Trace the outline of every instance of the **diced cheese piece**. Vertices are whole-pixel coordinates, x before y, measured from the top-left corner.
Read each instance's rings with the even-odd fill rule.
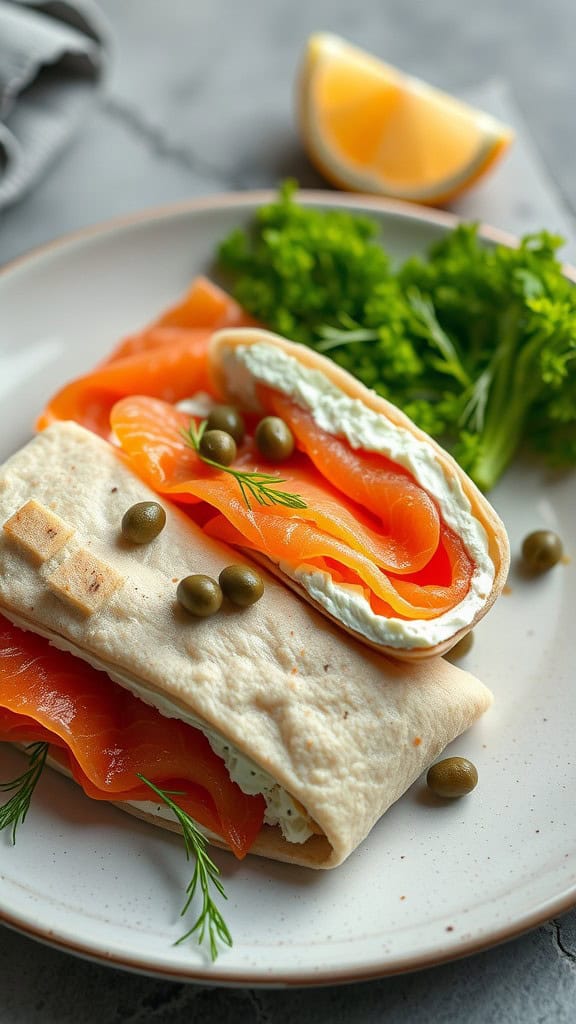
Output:
[[[67,523],[45,506],[32,499],[26,503],[4,523],[3,530],[11,540],[20,546],[39,563],[45,562],[62,549],[74,532],[74,528]]]
[[[46,580],[47,585],[55,594],[87,615],[91,615],[103,606],[122,585],[124,580],[111,566],[96,557],[86,549],[80,549],[61,563],[58,567]]]

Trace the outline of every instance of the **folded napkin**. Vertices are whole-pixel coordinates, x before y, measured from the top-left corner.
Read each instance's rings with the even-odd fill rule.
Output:
[[[30,188],[76,127],[102,80],[106,64],[107,33],[102,20],[90,0],[0,0],[0,208],[16,201]]]

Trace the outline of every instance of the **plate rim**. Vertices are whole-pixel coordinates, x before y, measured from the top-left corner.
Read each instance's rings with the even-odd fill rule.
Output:
[[[278,194],[277,188],[210,193],[197,197],[142,208],[130,213],[117,215],[53,237],[0,265],[0,278],[26,265],[75,243],[89,240],[146,222],[168,219],[180,214],[197,213],[214,209],[257,206],[272,202]],[[394,214],[407,220],[423,221],[447,228],[455,227],[458,223],[469,223],[473,218],[464,217],[454,212],[404,200],[378,196],[367,193],[353,193],[323,189],[298,189],[297,198],[307,204],[318,202],[324,205]],[[480,237],[492,242],[516,248],[519,236],[484,221],[478,221]],[[576,282],[576,266],[565,263],[562,268],[565,275]]]
[[[247,968],[239,968],[238,973],[226,971],[224,960],[203,968],[199,965],[188,968],[156,966],[147,959],[128,955],[122,957],[98,947],[98,943],[73,942],[56,928],[43,929],[34,925],[25,914],[13,915],[0,906],[0,924],[43,944],[90,961],[150,977],[185,982],[205,982],[216,986],[277,988],[334,986],[377,979],[426,969],[466,958],[514,939],[576,907],[576,882],[567,893],[540,904],[536,910],[525,913],[512,925],[491,929],[489,935],[463,942],[457,950],[452,948],[432,954],[403,955],[384,964],[346,969],[332,968],[319,972],[302,969],[282,971],[276,975]],[[278,189],[264,189],[214,193],[175,202],[147,207],[128,214],[116,216],[57,236],[0,265],[0,280],[80,243],[90,243],[143,224],[169,220],[180,215],[194,214],[228,208],[251,209],[272,201],[278,195]],[[350,193],[320,189],[298,189],[298,199],[306,203],[396,216],[401,220],[422,222],[448,229],[471,220],[452,212],[405,201],[361,193]],[[479,220],[478,227],[480,237],[493,243],[516,247],[519,242],[518,236]],[[576,283],[576,267],[563,263],[563,274]]]
[[[420,955],[410,959],[405,957],[387,967],[353,968],[346,971],[335,967],[324,972],[300,970],[275,974],[240,968],[238,972],[222,970],[218,961],[205,967],[195,966],[190,969],[154,965],[148,960],[132,956],[119,957],[95,946],[76,942],[55,933],[55,929],[42,930],[7,913],[0,907],[0,924],[41,944],[91,962],[148,977],[186,983],[207,983],[215,987],[245,988],[250,987],[273,989],[334,987],[359,982],[367,982],[421,971],[466,959],[471,956],[490,950],[522,936],[537,927],[552,921],[576,906],[576,883],[565,904],[561,898],[554,904],[546,904],[510,929],[503,928],[487,937],[465,943],[457,950],[452,949],[433,955]]]

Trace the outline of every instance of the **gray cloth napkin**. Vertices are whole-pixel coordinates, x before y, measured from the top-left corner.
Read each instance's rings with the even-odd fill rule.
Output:
[[[107,33],[102,20],[90,0],[0,0],[0,208],[16,201],[31,187],[80,122],[83,113],[93,100],[97,89],[103,79],[106,63]]]

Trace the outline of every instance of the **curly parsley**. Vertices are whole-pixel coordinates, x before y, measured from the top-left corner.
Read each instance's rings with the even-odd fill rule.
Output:
[[[395,268],[380,242],[377,221],[347,212],[300,205],[295,198],[296,183],[286,182],[274,202],[260,208],[250,231],[235,230],[219,247],[219,264],[232,280],[235,297],[253,315],[271,329],[323,352],[369,387],[397,405],[450,450],[484,491],[493,487],[523,442],[540,451],[552,465],[576,465],[576,287],[564,275],[556,254],[563,241],[544,232],[524,237],[517,249],[486,245],[478,236],[477,224],[461,224],[432,247],[425,258],[413,257]]]

